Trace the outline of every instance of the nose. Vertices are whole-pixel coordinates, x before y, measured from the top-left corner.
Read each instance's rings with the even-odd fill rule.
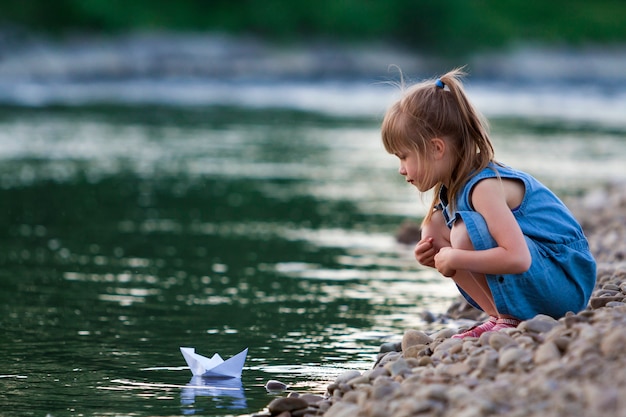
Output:
[[[407,173],[406,169],[403,164],[401,164],[399,168],[399,174],[406,177]]]

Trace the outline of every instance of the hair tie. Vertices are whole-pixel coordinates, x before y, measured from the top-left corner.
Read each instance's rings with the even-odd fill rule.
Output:
[[[445,85],[443,81],[441,79],[437,79],[435,82],[435,85],[439,88],[444,89]]]

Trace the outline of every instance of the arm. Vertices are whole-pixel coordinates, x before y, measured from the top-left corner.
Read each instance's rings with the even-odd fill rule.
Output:
[[[435,263],[440,271],[468,270],[474,272],[486,274],[515,274],[525,272],[530,266],[532,260],[527,244],[520,228],[511,210],[511,200],[522,200],[514,196],[520,192],[519,184],[509,181],[492,178],[483,180],[477,183],[472,192],[472,203],[476,211],[482,215],[486,222],[490,233],[497,243],[496,247],[487,250],[475,251],[450,248],[442,251],[435,257]]]

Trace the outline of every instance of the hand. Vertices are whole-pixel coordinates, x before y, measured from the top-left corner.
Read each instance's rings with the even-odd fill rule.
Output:
[[[435,262],[434,258],[437,252],[433,244],[434,240],[432,237],[425,237],[416,244],[414,251],[414,255],[416,259],[421,265],[430,267],[435,268]]]
[[[434,261],[436,269],[445,277],[452,277],[456,274],[456,270],[450,267],[450,263],[452,259],[454,253],[454,249],[450,247],[443,247],[434,257]]]

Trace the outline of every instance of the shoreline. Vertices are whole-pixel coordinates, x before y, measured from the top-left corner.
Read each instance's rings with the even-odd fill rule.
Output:
[[[480,338],[450,339],[455,330],[446,329],[430,334],[410,329],[405,332],[401,344],[383,344],[377,361],[369,371],[346,371],[328,385],[325,395],[301,394],[294,392],[273,400],[265,410],[251,415],[258,417],[273,416],[376,417],[424,415],[466,417],[496,415],[527,416],[581,416],[605,415],[626,416],[626,400],[620,387],[626,386],[626,255],[626,186],[617,183],[600,187],[566,203],[582,225],[597,263],[597,281],[587,308],[577,314],[570,313],[558,320],[541,315],[523,322],[516,328],[482,334]],[[456,301],[447,313],[477,320],[476,311]]]

